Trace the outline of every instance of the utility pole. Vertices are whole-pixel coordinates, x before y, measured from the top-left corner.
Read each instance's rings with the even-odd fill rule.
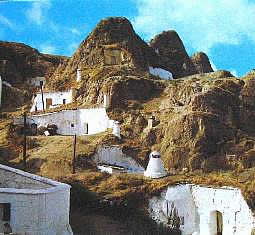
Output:
[[[40,81],[41,97],[42,97],[43,113],[45,111],[44,104],[43,91],[43,81]]]
[[[76,153],[76,133],[74,136],[73,146],[74,145],[73,150],[73,154],[72,169],[72,174],[75,174],[75,167]]]
[[[23,149],[23,165],[25,171],[26,169],[26,137],[27,139],[26,132],[26,113],[24,113],[24,130],[23,128],[24,134]]]

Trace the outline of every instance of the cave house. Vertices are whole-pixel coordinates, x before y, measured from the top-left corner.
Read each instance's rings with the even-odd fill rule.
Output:
[[[166,191],[162,192],[161,196],[152,198],[149,203],[149,211],[153,219],[170,227],[180,229],[182,235],[249,235],[254,234],[255,222],[255,218],[253,212],[244,198],[240,189],[231,187],[213,187],[190,184],[181,184],[173,186],[169,186]]]
[[[69,223],[70,193],[70,186],[59,182],[55,181],[2,165],[0,165],[0,234],[4,234],[4,227],[8,226],[12,229],[12,234],[23,235],[27,234],[34,235],[72,235],[73,233]]]

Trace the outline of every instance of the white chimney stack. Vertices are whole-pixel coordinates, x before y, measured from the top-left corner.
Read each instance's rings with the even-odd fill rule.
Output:
[[[77,82],[81,81],[81,71],[79,67],[77,70],[77,76],[76,80]]]
[[[113,126],[113,130],[112,134],[119,138],[120,139],[121,139],[120,132],[120,126],[118,121],[114,121]]]
[[[104,108],[108,108],[109,106],[109,102],[110,104],[109,99],[109,95],[104,94],[104,102],[103,106]]]
[[[166,173],[162,160],[160,158],[160,153],[154,151],[150,154],[150,158],[146,171],[144,172],[144,176],[152,178],[159,178],[163,177],[167,175],[167,171]]]

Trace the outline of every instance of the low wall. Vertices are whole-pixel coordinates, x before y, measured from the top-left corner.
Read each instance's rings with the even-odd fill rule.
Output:
[[[129,170],[127,171],[129,172],[133,172],[142,173],[144,172],[144,168],[137,163],[133,158],[129,157],[122,152],[121,148],[120,148],[116,146],[105,146],[97,148],[97,151],[93,157],[93,159],[97,164],[102,163],[113,165],[121,166]]]

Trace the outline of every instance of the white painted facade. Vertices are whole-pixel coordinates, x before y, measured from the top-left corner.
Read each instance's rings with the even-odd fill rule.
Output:
[[[152,178],[159,178],[163,177],[167,175],[167,171],[166,173],[162,160],[160,158],[160,153],[159,153],[155,151],[151,153],[149,157],[150,157],[148,165],[145,172],[144,171],[144,176]]]
[[[70,186],[68,185],[45,178],[31,174],[12,168],[0,164],[0,233],[3,232],[3,223],[9,223],[12,229],[13,234],[24,235],[72,235],[73,233],[69,223],[70,193]],[[3,207],[8,204],[9,206],[9,218],[4,217]]]
[[[172,73],[168,71],[161,68],[154,68],[150,66],[149,67],[149,73],[155,76],[159,76],[161,79],[168,80],[172,80],[173,78]]]
[[[170,187],[158,197],[152,198],[149,203],[149,210],[152,218],[159,222],[162,222],[167,225],[172,226],[174,221],[173,214],[177,215],[179,225],[183,235],[217,235],[217,230],[219,230],[219,216],[217,226],[217,213],[223,217],[220,223],[222,226],[222,235],[250,235],[255,225],[255,219],[251,210],[242,195],[240,189],[227,187],[217,188],[188,184],[183,184]]]
[[[0,75],[0,106],[1,108],[2,98],[2,80]]]
[[[68,91],[62,92],[43,92],[44,108],[46,109],[55,107],[63,104],[67,104],[72,102],[72,90]],[[33,101],[33,104],[30,110],[30,112],[39,111],[43,110],[42,96],[41,92],[38,92],[35,97]],[[51,104],[49,107],[47,104],[49,99],[51,99]]]
[[[87,109],[69,110],[65,110],[57,112],[49,113],[38,115],[32,115],[27,118],[29,124],[35,123],[38,127],[42,126],[46,127],[48,123],[49,124],[54,124],[58,127],[57,134],[64,135],[84,135],[88,134],[88,135],[100,133],[105,131],[109,128],[112,128],[113,124],[113,120],[110,120],[106,112],[105,108],[96,108],[94,109]]]
[[[100,146],[97,150],[93,157],[94,162],[98,164],[106,164],[124,167],[127,171],[129,173],[143,173],[145,169],[132,158],[123,153],[121,148],[117,146]]]
[[[34,77],[32,78],[27,78],[27,83],[31,86],[36,87],[40,87],[40,83],[42,82],[43,83],[43,87],[46,83],[46,78],[44,77]]]

